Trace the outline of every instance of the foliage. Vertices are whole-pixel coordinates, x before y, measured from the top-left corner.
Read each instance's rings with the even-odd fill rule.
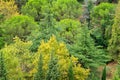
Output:
[[[41,12],[42,10],[43,5],[44,5],[48,2],[46,0],[42,1],[44,0],[30,0],[26,3],[25,7],[24,5],[21,10],[22,14],[27,15],[33,17],[35,21],[40,21],[41,17],[43,17]]]
[[[118,65],[114,76],[113,80],[120,80],[120,65]]]
[[[25,40],[27,37],[28,36],[30,35],[32,31],[38,29],[38,26],[36,22],[33,22],[35,21],[31,18],[27,16],[19,15],[21,16],[16,16],[11,18],[7,20],[2,24],[0,26],[3,30],[4,32],[3,31],[2,36],[4,36],[4,41],[6,41],[8,43],[12,42],[13,38],[16,36],[20,37],[20,38]]]
[[[100,80],[106,80],[106,65],[103,70],[102,77],[102,79]]]
[[[102,65],[107,61],[109,60],[109,56],[107,56],[105,52],[103,50],[99,49],[98,50],[95,46],[95,43],[94,42],[90,36],[90,33],[87,27],[86,26],[82,26],[80,30],[80,33],[76,36],[76,40],[77,39],[75,44],[71,45],[69,50],[70,50],[71,55],[73,55],[78,58],[80,63],[81,63],[83,67],[88,68],[92,69],[91,70],[91,74],[90,77],[92,77],[92,75],[98,75],[95,73],[98,66]],[[98,76],[94,76],[94,80],[95,78],[96,77]],[[93,78],[88,78],[91,79]]]
[[[22,7],[23,6],[29,1],[27,0],[14,0],[16,5],[17,5],[17,6],[19,10],[20,13]]]
[[[80,26],[81,28],[81,23],[78,21],[70,19],[64,19],[60,21],[60,22],[56,24],[56,26],[59,30],[59,34],[63,41],[67,44],[71,44],[75,43],[75,37],[79,32]]]
[[[54,11],[55,17],[56,15],[56,20],[58,21],[64,19],[68,19],[66,18],[70,19],[74,19],[79,17],[81,12],[81,4],[76,0],[57,0],[53,5],[54,10],[53,8]]]
[[[2,53],[0,51],[0,80],[7,80],[7,74],[5,66],[4,58]]]
[[[71,61],[68,69],[68,74],[69,80],[74,80],[74,72],[73,74],[74,70],[73,72],[73,65]]]
[[[15,37],[14,42],[13,44],[7,45],[1,50],[3,52],[6,65],[6,69],[8,70],[8,74],[7,75],[9,80],[14,80],[12,79],[17,80],[21,79],[24,80],[31,80],[33,76],[33,73],[32,76],[30,72],[33,68],[32,63],[32,54],[29,50],[29,49],[32,44],[30,41],[26,42],[21,41],[18,37]]]
[[[59,76],[60,76],[59,72],[58,68],[59,69],[58,61],[57,58],[55,58],[53,51],[50,55],[50,61],[48,67],[47,73],[46,80],[59,80]]]
[[[44,59],[43,64],[43,68],[44,72],[45,72],[49,69],[48,68],[48,64],[45,64],[49,62],[50,58],[51,51],[54,51],[54,56],[56,56],[58,60],[58,62],[59,68],[58,68],[60,72],[60,76],[59,79],[62,80],[68,80],[68,67],[70,66],[68,66],[70,63],[70,59],[71,57],[71,60],[73,64],[73,68],[75,80],[85,80],[87,77],[89,73],[89,70],[87,69],[82,68],[80,65],[81,64],[77,64],[78,62],[77,58],[76,58],[72,56],[70,57],[68,51],[66,48],[65,44],[64,43],[60,43],[56,41],[55,36],[52,36],[49,41],[45,43],[46,42],[42,41],[40,47],[39,45],[38,51],[35,55],[35,58],[33,64],[37,67],[36,63],[38,63],[38,57],[39,57],[38,55],[42,54],[43,56],[43,61]],[[36,68],[35,70],[32,71],[35,72],[36,72]],[[46,76],[46,73],[43,74],[45,75],[43,76]]]
[[[43,61],[42,54],[40,54],[38,65],[38,69],[36,75],[35,74],[35,79],[33,80],[43,80],[44,79],[43,76]]]
[[[101,3],[101,4],[93,8],[93,12],[92,10],[91,15],[92,20],[93,28],[91,32],[91,34],[95,37],[93,37],[95,40],[98,46],[99,45],[100,45],[104,47],[105,49],[108,45],[108,40],[110,39],[111,35],[111,27],[113,24],[114,15],[115,9],[115,5],[114,5],[110,3]]]
[[[37,51],[38,46],[40,45],[40,42],[43,38],[43,40],[48,41],[48,40],[53,34],[56,35],[57,35],[59,30],[57,29],[59,28],[55,27],[56,21],[53,17],[52,10],[51,11],[52,2],[48,2],[50,3],[48,5],[43,7],[44,12],[43,10],[44,16],[43,14],[44,18],[39,22],[40,30],[34,31],[31,36],[28,37],[28,40],[32,40],[33,41],[33,45],[31,47],[32,52],[33,51]]]
[[[2,48],[4,44],[4,40],[2,36],[3,31],[2,30],[0,26],[0,50]]]
[[[41,19],[45,16],[43,16],[45,11],[44,9],[45,7],[49,9],[47,9],[49,12],[50,7],[52,11],[52,15],[53,14],[55,19],[58,21],[62,19],[68,18],[72,18],[73,19],[78,18],[78,17],[80,14],[79,10],[80,11],[81,9],[80,4],[76,1],[78,0],[52,0],[54,1],[43,0],[45,1],[39,0],[34,1],[36,0],[29,0],[26,4],[26,5],[22,7],[22,12],[23,14],[28,15],[34,17],[34,18],[36,21],[40,21],[40,19]],[[50,4],[53,6],[49,6],[49,2]]]
[[[120,46],[118,45],[120,42],[120,34],[119,36],[120,32],[119,33],[120,27],[119,29],[120,25],[120,16],[119,18],[120,14],[119,15],[120,11],[120,8],[119,10],[120,6],[120,1],[118,5],[118,7],[117,5],[115,16],[114,23],[112,27],[112,34],[111,38],[109,42],[109,46],[108,49],[112,56],[114,60],[117,60],[119,58],[120,52]]]
[[[104,60],[106,61],[105,59],[103,60],[102,57],[106,57],[105,56],[107,57],[101,50],[96,48],[95,45],[94,41],[93,40],[90,36],[90,33],[87,27],[86,26],[82,26],[80,30],[80,33],[75,37],[77,38],[76,43],[72,45],[70,50],[71,54],[79,58],[80,63],[85,67],[88,68],[97,67],[95,66],[99,65],[105,61]],[[101,59],[100,57],[101,56]]]
[[[2,20],[5,20],[11,18],[13,16],[15,16],[19,14],[18,11],[17,6],[16,6],[14,1],[12,0],[8,1],[0,0],[0,23],[4,21]]]

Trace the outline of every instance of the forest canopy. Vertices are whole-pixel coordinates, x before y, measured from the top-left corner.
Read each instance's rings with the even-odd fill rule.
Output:
[[[120,0],[0,0],[0,80],[108,80],[106,79],[113,80],[120,80],[120,34],[119,30],[120,24]]]

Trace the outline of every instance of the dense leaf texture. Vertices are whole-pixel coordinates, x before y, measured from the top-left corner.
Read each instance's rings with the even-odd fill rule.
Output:
[[[110,40],[108,49],[109,51],[112,55],[115,60],[118,59],[118,58],[120,54],[120,45],[119,47],[120,41],[120,30],[119,32],[120,28],[120,2],[119,2],[117,7],[116,10],[115,16],[114,23],[112,27],[112,35]]]

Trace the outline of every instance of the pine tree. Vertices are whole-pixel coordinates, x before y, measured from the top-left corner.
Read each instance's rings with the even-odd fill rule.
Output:
[[[35,79],[33,80],[44,80],[43,77],[43,61],[42,54],[40,54],[39,60],[37,74],[36,72]]]
[[[74,80],[74,79],[73,66],[72,62],[71,60],[68,70],[68,74],[69,80]]]
[[[58,62],[57,58],[54,57],[53,53],[52,52],[51,55],[50,61],[48,66],[48,70],[46,78],[46,80],[59,80],[59,70],[58,69],[59,67],[57,62]]]
[[[7,76],[5,67],[3,55],[4,54],[0,53],[0,80],[7,80]]]
[[[108,49],[112,56],[114,60],[118,59],[120,54],[120,45],[119,47],[120,41],[120,2],[119,2],[117,7],[116,10],[115,16],[114,23],[112,27],[112,35],[110,40],[109,43]]]

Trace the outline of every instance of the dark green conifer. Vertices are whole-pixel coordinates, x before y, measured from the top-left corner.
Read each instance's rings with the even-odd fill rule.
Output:
[[[82,67],[91,69],[91,73],[89,77],[91,77],[87,80],[96,80],[95,77],[97,77],[96,74],[97,76],[96,72],[97,74],[96,70],[97,72],[96,68],[97,70],[98,66],[102,65],[107,61],[109,60],[109,56],[106,55],[105,51],[96,47],[94,42],[90,35],[90,33],[88,27],[85,25],[81,27],[80,32],[77,36],[76,41],[76,43],[69,47],[71,48],[69,49],[72,56],[73,55],[79,59],[79,61],[82,65]]]
[[[52,52],[50,59],[49,66],[48,64],[48,69],[47,73],[46,80],[59,80],[59,75],[60,77],[59,73],[58,67],[59,68],[57,61],[58,62],[57,58],[55,57],[54,56]]]
[[[7,75],[6,71],[5,66],[3,55],[0,51],[0,80],[7,80]]]
[[[36,75],[35,74],[35,79],[33,80],[44,80],[43,73],[43,61],[42,54],[40,54],[38,65],[38,69]]]
[[[68,74],[69,80],[74,80],[74,79],[73,66],[72,62],[71,60],[68,70]]]
[[[106,65],[103,70],[102,77],[102,79],[100,80],[106,80]]]

